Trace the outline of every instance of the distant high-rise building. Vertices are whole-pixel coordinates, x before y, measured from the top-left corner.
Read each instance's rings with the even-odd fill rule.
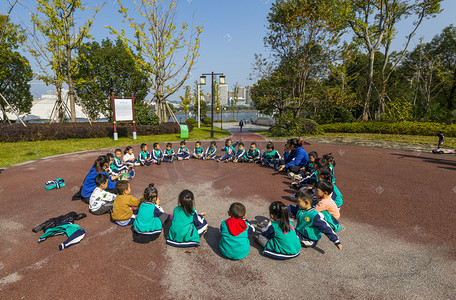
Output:
[[[246,104],[250,104],[252,102],[250,93],[251,87],[252,86],[246,86],[244,89],[244,94],[245,102]]]

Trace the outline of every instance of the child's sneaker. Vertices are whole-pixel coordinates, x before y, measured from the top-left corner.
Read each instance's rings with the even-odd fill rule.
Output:
[[[291,184],[291,188],[292,187],[296,189],[299,190],[300,186],[301,185],[297,182],[292,182]]]
[[[140,166],[142,165],[138,162],[136,162],[135,161],[134,166]]]
[[[296,201],[296,194],[294,194],[290,196],[290,200],[292,201]]]
[[[289,177],[292,179],[294,179],[295,174],[293,172],[289,172],[288,174],[288,178]]]
[[[293,179],[296,180],[302,180],[302,175],[300,174],[295,174]]]

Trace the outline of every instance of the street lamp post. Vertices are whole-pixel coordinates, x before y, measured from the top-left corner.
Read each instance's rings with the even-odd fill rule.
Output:
[[[220,84],[224,84],[225,82],[225,75],[224,77],[223,73],[218,73],[213,72],[209,73],[203,73],[201,77],[201,82],[203,82],[204,80],[204,84],[202,83],[203,86],[205,84],[205,76],[211,76],[211,136],[209,137],[213,138],[214,136],[213,124],[214,122],[214,76],[218,76],[219,75]]]

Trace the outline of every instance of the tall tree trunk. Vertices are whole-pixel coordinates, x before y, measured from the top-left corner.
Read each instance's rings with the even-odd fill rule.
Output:
[[[372,49],[369,56],[369,62],[368,83],[368,87],[362,116],[363,121],[367,121],[369,120],[370,100],[372,91],[373,81],[374,61],[375,57],[375,53]]]
[[[454,106],[454,100],[456,92],[456,67],[453,73],[453,81],[449,96],[447,101],[447,105],[449,110],[453,110]]]
[[[62,95],[62,85],[59,83],[56,84],[57,102],[57,106],[59,107],[58,112],[57,122],[59,123],[63,123],[64,121],[64,116],[65,112],[63,104]]]

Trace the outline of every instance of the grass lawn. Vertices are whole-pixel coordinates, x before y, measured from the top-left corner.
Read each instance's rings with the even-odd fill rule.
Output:
[[[317,135],[313,137],[322,138],[344,138],[364,140],[385,141],[398,142],[402,142],[410,144],[422,144],[429,145],[437,147],[438,139],[436,136],[403,135],[395,134],[382,134],[360,133],[326,133],[322,135]],[[456,149],[456,138],[452,137],[445,137],[443,148],[451,148]],[[251,131],[262,135],[266,138],[273,139],[283,139],[287,137],[276,137],[272,136],[268,131],[264,130],[253,130]]]
[[[136,141],[130,137],[126,138],[122,137],[115,141],[111,137],[100,138],[80,139],[52,140],[28,142],[0,143],[1,150],[0,157],[0,166],[4,167],[23,162],[50,156],[87,150],[91,150],[103,148],[126,147],[124,146],[145,143],[150,144],[156,142],[167,142],[180,141],[180,134],[167,134],[163,135],[138,136]],[[227,131],[214,127],[214,138],[210,139],[210,127],[204,127],[202,128],[194,128],[189,134],[188,140],[216,140],[226,138],[232,135]]]

